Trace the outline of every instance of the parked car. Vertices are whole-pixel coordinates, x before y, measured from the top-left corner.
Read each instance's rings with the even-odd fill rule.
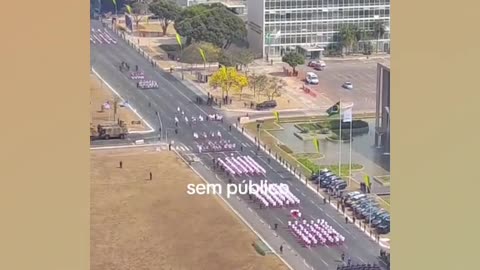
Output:
[[[361,194],[363,194],[359,191],[352,191],[354,192],[350,192],[345,195],[345,196],[347,200],[353,197],[354,196]]]
[[[256,104],[256,110],[262,110],[275,108],[277,105],[276,101],[274,100],[268,100],[270,101],[261,102],[263,103]]]
[[[335,175],[331,175],[333,176],[327,178],[322,181],[320,181],[320,187],[323,188],[328,188],[333,185],[338,181],[344,181],[341,178]]]
[[[307,65],[310,67],[314,67],[316,65],[321,61],[317,59],[315,60],[310,60]]]
[[[349,81],[345,82],[342,86],[342,87],[350,90],[353,89],[353,84],[350,82]]]
[[[366,200],[362,202],[353,206],[352,209],[358,212],[359,211],[361,211],[363,209],[375,206],[378,206],[378,203],[376,201],[372,201]]]
[[[383,224],[377,226],[376,229],[377,233],[380,234],[388,234],[390,231],[390,222]]]
[[[348,185],[345,181],[342,182],[337,184],[334,188],[336,190],[341,191],[346,189]]]
[[[351,205],[362,199],[367,197],[367,195],[362,193],[361,194],[355,195],[350,198],[349,197],[346,201],[346,205],[349,206],[353,206]]]
[[[375,219],[374,219],[370,222],[372,227],[375,227],[379,225],[383,222],[385,221],[383,220],[388,220],[389,223],[390,215],[387,213],[384,214],[380,215],[380,216]]]
[[[319,61],[313,65],[313,68],[316,70],[322,70],[326,67],[326,63],[323,61]]]
[[[319,83],[319,81],[318,77],[315,73],[311,72],[307,72],[305,79],[306,83],[309,84],[313,84],[315,85]]]
[[[386,212],[383,208],[379,208],[379,209],[376,210],[378,211],[374,211],[371,216],[367,216],[365,220],[367,222],[369,222],[371,217],[371,221],[372,220],[376,218],[380,215],[386,213]]]
[[[359,212],[359,217],[363,219],[364,218],[370,217],[374,212],[378,210],[378,207],[375,205],[370,205],[364,208],[360,211]]]

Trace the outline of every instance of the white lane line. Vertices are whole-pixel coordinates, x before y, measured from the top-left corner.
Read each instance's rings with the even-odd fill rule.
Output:
[[[254,212],[253,211],[249,206],[248,209],[250,212]]]
[[[324,261],[321,257],[319,257],[322,262],[328,267],[330,265],[328,263]]]
[[[277,217],[276,216],[276,220],[278,220],[282,225],[286,225],[285,224],[282,220]]]
[[[131,106],[131,105],[127,103],[127,107],[129,107],[131,111],[132,111],[140,118],[141,122],[142,120],[145,124],[150,129],[146,131],[139,131],[137,132],[133,131],[129,133],[136,133],[140,134],[145,133],[150,133],[154,131],[153,127],[138,113],[136,109]],[[122,102],[125,102],[125,99],[107,82],[102,78],[96,70],[92,67],[92,71],[108,88],[121,99]]]
[[[305,197],[307,196],[303,193],[300,194]]]
[[[253,227],[245,218],[241,216],[239,212],[235,210],[231,204],[223,197],[219,195],[218,195],[225,203],[250,229],[252,231],[261,239],[276,256],[285,263],[285,264],[289,269],[294,270],[294,268],[281,256],[277,253],[276,249],[272,248],[272,247]],[[189,165],[189,166],[204,182],[208,184],[209,183],[196,169]],[[186,162],[186,160],[180,155],[179,155],[177,151],[177,155]],[[217,174],[215,176],[218,178]],[[261,219],[262,223],[264,222]]]

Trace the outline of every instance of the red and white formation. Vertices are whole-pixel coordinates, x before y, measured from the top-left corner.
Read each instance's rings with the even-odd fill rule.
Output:
[[[224,159],[219,158],[218,161],[219,165],[224,169],[230,174],[234,176],[241,175],[265,175],[267,171],[254,160],[249,156],[238,156],[236,157],[227,157]]]
[[[143,89],[158,89],[159,87],[157,82],[153,80],[142,80],[137,83],[138,88]]]
[[[208,141],[201,143],[197,143],[197,147],[200,153],[205,152],[216,152],[227,151],[231,151],[235,150],[236,145],[235,143],[231,143],[230,140],[221,140],[219,141]]]
[[[130,74],[130,78],[133,80],[143,80],[145,77],[143,72],[131,72]]]
[[[97,29],[96,31],[93,27],[91,30],[91,32],[90,41],[94,44],[116,44],[117,42],[117,40],[110,36],[110,34],[105,30]]]
[[[283,188],[283,186],[279,187],[278,185],[272,184],[267,186],[267,188],[259,190],[255,195],[256,197],[264,207],[286,207],[297,206],[300,204],[300,200],[288,190],[288,185],[287,188]]]
[[[316,221],[310,219],[310,223],[304,219],[301,223],[296,220],[293,222],[288,220],[288,225],[292,234],[294,235],[301,244],[307,247],[312,247],[320,245],[340,245],[345,241],[345,237],[340,234],[331,226],[324,220],[317,219]]]

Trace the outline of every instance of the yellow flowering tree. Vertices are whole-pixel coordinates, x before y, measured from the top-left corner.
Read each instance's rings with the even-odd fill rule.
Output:
[[[224,98],[225,93],[228,96],[231,91],[238,92],[240,93],[240,97],[243,90],[248,84],[248,80],[246,76],[238,72],[235,68],[231,67],[226,67],[222,66],[219,70],[212,75],[209,81],[209,86],[216,88],[220,88],[222,92],[222,101]]]

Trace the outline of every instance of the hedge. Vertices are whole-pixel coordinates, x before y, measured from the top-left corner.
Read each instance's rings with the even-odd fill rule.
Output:
[[[292,154],[293,152],[288,146],[281,144],[279,144],[278,147],[284,151],[289,154]]]
[[[364,128],[368,128],[369,126],[368,122],[361,120],[353,120],[351,124],[353,129]],[[339,121],[337,120],[331,120],[330,123],[330,128],[333,130],[339,130]],[[350,129],[350,123],[348,122],[343,122],[342,120],[342,129]]]

